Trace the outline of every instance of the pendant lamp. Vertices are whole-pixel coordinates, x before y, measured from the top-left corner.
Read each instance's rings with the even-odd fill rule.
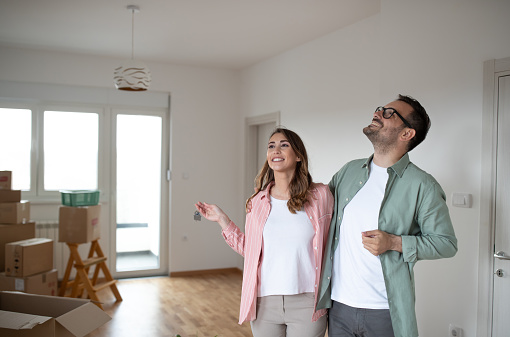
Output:
[[[130,5],[126,7],[132,14],[132,44],[131,59],[124,61],[122,65],[114,70],[114,81],[115,85],[118,90],[133,91],[146,91],[150,85],[151,79],[151,73],[147,66],[142,61],[134,60],[134,15],[140,11],[139,7],[134,5]]]

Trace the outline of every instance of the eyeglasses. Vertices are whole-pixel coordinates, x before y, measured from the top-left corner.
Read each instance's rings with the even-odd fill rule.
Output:
[[[386,108],[381,106],[377,108],[376,108],[375,112],[381,112],[382,110],[382,114],[383,118],[387,119],[391,118],[393,114],[396,114],[403,122],[406,126],[412,129],[413,129],[409,122],[404,119],[401,114],[397,112],[394,108]]]

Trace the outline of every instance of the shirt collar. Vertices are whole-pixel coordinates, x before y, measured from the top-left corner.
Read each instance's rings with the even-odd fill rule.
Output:
[[[410,162],[409,156],[407,152],[406,152],[399,161],[389,168],[391,169],[401,178],[403,175],[405,170],[409,164]],[[365,168],[369,169],[371,161],[373,160],[373,154],[363,163],[362,167]]]
[[[265,190],[261,191],[261,195],[260,198],[261,200],[265,198],[269,201],[270,201],[270,191],[273,185],[274,185],[274,180],[267,185],[267,186]]]
[[[409,156],[407,152],[406,152],[404,156],[396,163],[390,168],[394,170],[394,171],[400,178],[403,176],[404,172],[408,166],[410,162]]]

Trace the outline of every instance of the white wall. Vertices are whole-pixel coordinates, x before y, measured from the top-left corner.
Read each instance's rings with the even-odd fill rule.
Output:
[[[387,103],[400,93],[413,95],[425,105],[432,119],[432,128],[426,141],[411,153],[411,160],[434,176],[442,185],[448,197],[454,192],[473,193],[474,205],[472,209],[450,208],[459,244],[459,253],[452,259],[419,262],[416,268],[417,308],[420,335],[426,337],[447,336],[449,322],[464,328],[464,337],[476,337],[477,283],[480,177],[481,171],[482,61],[510,56],[510,19],[510,2],[503,0],[449,0],[443,1],[381,0],[381,13],[244,70],[240,74],[231,71],[160,64],[148,64],[153,73],[152,90],[172,93],[172,163],[171,236],[170,271],[233,267],[239,265],[239,260],[224,243],[215,224],[205,221],[196,223],[192,220],[193,202],[202,200],[220,204],[239,225],[243,223],[242,179],[243,117],[280,111],[282,124],[296,131],[302,136],[309,151],[314,180],[325,182],[348,160],[369,155],[372,147],[361,132],[376,106]],[[0,80],[81,85],[95,87],[111,87],[112,70],[121,60],[57,53],[38,52],[0,48]],[[182,241],[182,235],[188,235],[188,241]]]
[[[466,337],[476,337],[477,307],[477,282],[480,185],[481,181],[482,87],[483,60],[510,57],[510,19],[510,2],[501,0],[438,1],[382,0],[380,14],[328,35],[246,69],[242,73],[243,88],[241,106],[246,117],[280,110],[282,124],[296,131],[302,136],[309,151],[314,180],[325,182],[348,160],[371,155],[371,145],[360,130],[367,124],[375,107],[390,102],[398,93],[409,94],[419,99],[428,111],[432,122],[432,128],[426,141],[411,152],[411,160],[436,177],[447,194],[451,215],[459,242],[459,252],[454,258],[436,261],[422,261],[415,267],[418,323],[421,336],[428,337],[448,336],[448,325],[452,323],[462,328]],[[454,191],[474,194],[474,207],[469,209],[451,207],[451,195]]]
[[[238,265],[240,259],[224,242],[217,224],[206,221],[197,222],[193,221],[194,203],[199,200],[220,203],[234,220],[242,219],[242,207],[238,207],[239,184],[242,164],[239,125],[241,118],[239,112],[239,72],[228,70],[148,63],[153,79],[150,91],[171,93],[171,146],[173,179],[171,184],[170,223],[164,224],[170,227],[170,272],[234,267]],[[27,83],[55,85],[83,86],[83,90],[97,92],[101,88],[113,88],[113,71],[123,60],[73,54],[57,53],[0,47],[0,79],[3,89],[0,96],[16,97],[17,87],[25,88]],[[33,220],[57,219],[57,205],[34,205],[32,215]],[[145,104],[143,97],[144,93],[127,93],[126,102]],[[66,95],[56,95],[55,100],[67,100]],[[106,252],[115,248],[102,246]],[[185,234],[188,240],[183,240]]]

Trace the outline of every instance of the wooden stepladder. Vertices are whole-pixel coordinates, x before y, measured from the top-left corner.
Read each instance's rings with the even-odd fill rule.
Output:
[[[70,255],[64,276],[59,291],[59,296],[66,296],[76,298],[82,297],[84,289],[88,296],[98,307],[103,308],[96,293],[101,290],[109,287],[113,293],[117,301],[123,301],[116,285],[116,281],[112,276],[106,264],[107,257],[104,254],[97,240],[93,240],[91,244],[87,260],[82,260],[78,251],[79,243],[67,243],[70,250]],[[105,277],[105,282],[98,284],[98,277],[101,269]],[[74,280],[70,281],[69,279],[73,266],[76,270],[76,275]],[[92,280],[89,277],[89,270],[93,265],[94,269]],[[66,294],[68,289],[71,289],[71,294]]]

